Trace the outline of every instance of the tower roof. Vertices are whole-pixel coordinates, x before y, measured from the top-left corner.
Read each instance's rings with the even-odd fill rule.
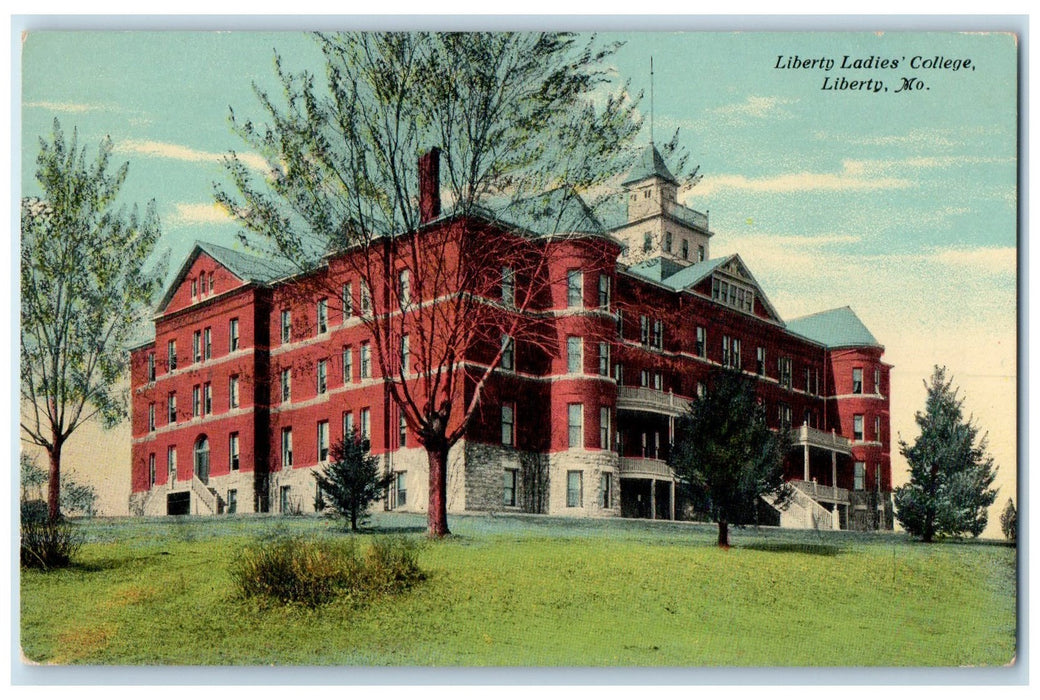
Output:
[[[663,158],[652,141],[644,150],[626,177],[623,186],[654,177],[658,177],[678,186],[678,182],[666,165]]]
[[[883,347],[848,305],[840,308],[819,312],[791,320],[787,322],[788,330],[820,343],[829,348],[852,347]]]

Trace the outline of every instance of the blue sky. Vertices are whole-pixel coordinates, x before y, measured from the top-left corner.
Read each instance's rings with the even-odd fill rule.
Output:
[[[677,126],[704,179],[683,196],[688,205],[710,213],[713,257],[738,251],[784,318],[838,306],[850,305],[886,347],[886,359],[893,364],[892,428],[908,439],[916,435],[912,412],[923,405],[922,381],[935,363],[948,365],[967,399],[966,407],[990,433],[991,448],[1001,467],[999,506],[1013,493],[1015,461],[1017,66],[1015,37],[1005,34],[931,33],[764,33],[604,34],[627,43],[609,62],[619,81],[645,93],[641,111],[649,112],[649,60],[655,58],[654,122],[657,141],[665,140]],[[242,116],[262,117],[250,83],[274,86],[273,49],[280,50],[289,68],[322,71],[317,48],[300,33],[247,33],[39,32],[26,35],[22,53],[22,193],[37,194],[33,177],[38,138],[49,134],[55,115],[68,133],[77,127],[81,143],[94,145],[106,134],[114,140],[117,160],[131,163],[125,194],[128,201],[156,199],[174,268],[196,238],[231,243],[236,229],[212,204],[212,182],[222,179],[221,154],[244,147],[226,123],[230,105]],[[887,92],[822,90],[823,81],[882,80]],[[971,60],[971,69],[950,70],[910,67],[915,56]],[[793,57],[835,59],[832,70],[775,67]],[[840,69],[845,55],[851,60],[898,61],[898,68]],[[921,79],[922,88],[898,92],[902,77]],[[902,461],[893,448],[895,480],[901,481]]]

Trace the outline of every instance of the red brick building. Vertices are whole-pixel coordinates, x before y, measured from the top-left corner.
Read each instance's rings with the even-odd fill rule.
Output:
[[[773,426],[793,432],[786,476],[796,487],[794,504],[783,513],[768,511],[775,523],[797,527],[892,528],[888,370],[882,347],[847,306],[784,322],[738,255],[711,259],[708,217],[676,202],[677,182],[652,144],[626,180],[627,222],[605,228],[575,196],[559,198],[560,211],[569,211],[562,233],[540,233],[536,224],[440,214],[435,182],[424,182],[424,224],[413,235],[416,248],[455,261],[468,255],[443,243],[459,226],[482,237],[480,247],[537,251],[541,261],[537,291],[505,254],[467,290],[501,313],[495,319],[523,317],[539,328],[537,342],[487,323],[487,336],[461,350],[462,363],[485,367],[503,346],[500,363],[488,376],[476,413],[449,458],[448,511],[524,511],[567,515],[678,518],[688,515],[666,462],[675,419],[718,367],[735,367],[754,377]],[[369,291],[392,281],[358,278],[347,256],[376,255],[375,250],[354,250],[330,257],[317,272],[301,276],[286,265],[211,244],[197,243],[155,313],[155,339],[132,349],[132,512],[144,514],[313,511],[321,503],[311,473],[327,459],[329,446],[354,429],[363,433],[393,479],[386,509],[426,510],[428,474],[426,456],[389,393],[390,381],[422,381],[424,371],[408,353],[408,327],[402,326],[401,363],[384,379],[365,315],[393,314],[393,306]],[[411,288],[409,264],[394,238],[384,250],[398,295]],[[434,307],[452,291],[427,285],[409,303]],[[466,380],[454,396],[465,403],[478,388]],[[342,290],[332,300],[322,289]],[[530,303],[516,304],[525,289]]]

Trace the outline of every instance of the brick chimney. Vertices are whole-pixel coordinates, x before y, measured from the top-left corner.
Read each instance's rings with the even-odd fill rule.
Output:
[[[438,147],[434,147],[429,151],[418,158],[419,192],[420,224],[424,224],[437,218],[441,212],[439,173],[439,159],[441,151]]]

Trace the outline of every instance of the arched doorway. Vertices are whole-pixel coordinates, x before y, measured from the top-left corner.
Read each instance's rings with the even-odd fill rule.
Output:
[[[209,459],[210,455],[208,439],[204,434],[196,440],[194,448],[194,474],[204,483],[208,483],[209,471]]]

